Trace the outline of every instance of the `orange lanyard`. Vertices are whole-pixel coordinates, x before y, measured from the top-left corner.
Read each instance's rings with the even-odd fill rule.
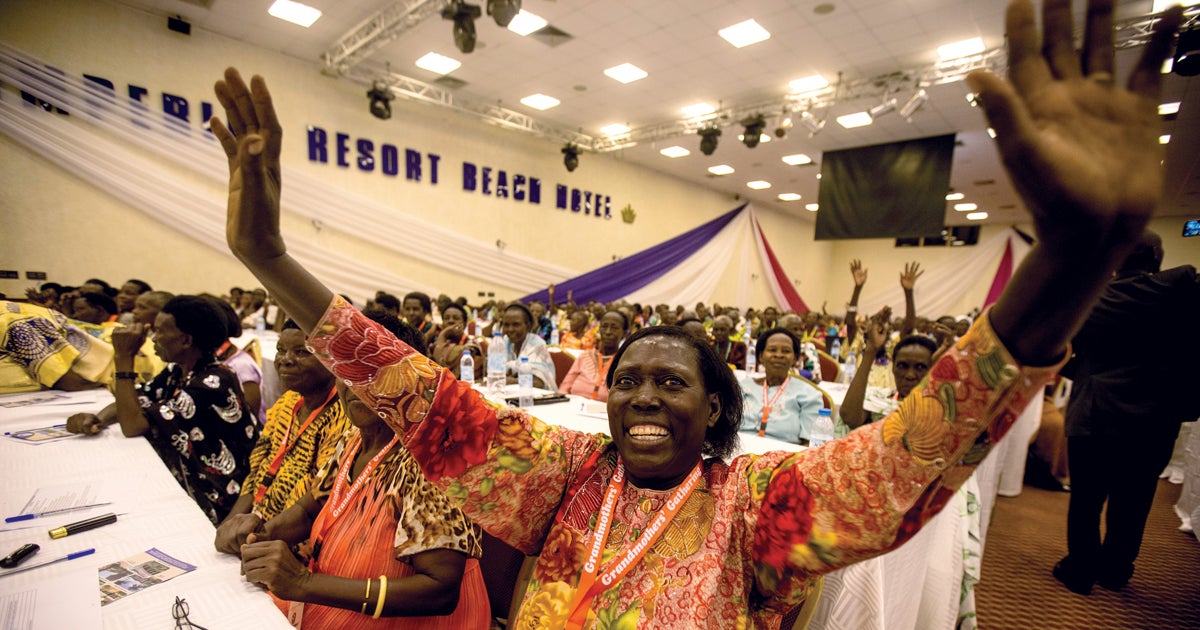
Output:
[[[297,432],[295,440],[289,443],[292,428],[295,423],[296,415],[304,404],[303,396],[294,406],[292,418],[282,439],[279,450],[269,466],[266,473],[256,489],[254,500],[254,505],[259,505],[273,482],[285,456],[300,439],[303,434],[315,419],[320,416],[336,395],[336,389],[332,387],[324,402],[312,412]]]
[[[592,545],[571,604],[571,613],[566,626],[567,630],[577,630],[582,627],[593,600],[604,590],[619,582],[641,559],[662,534],[692,493],[701,478],[701,462],[697,464],[633,544],[621,556],[614,559],[603,573],[599,573],[599,561],[606,544],[617,501],[623,489],[625,480],[623,462],[618,458],[617,467],[607,489],[604,500],[599,512]]]
[[[768,400],[769,387],[766,379],[764,377],[763,388],[763,403],[761,421],[758,433],[758,437],[764,437],[769,415],[772,408],[784,392],[790,380],[790,374],[785,379],[775,394]]]
[[[598,394],[600,389],[600,385],[605,379],[608,367],[615,355],[609,355],[607,364],[602,361],[603,357],[598,350],[594,350],[594,361],[597,366],[597,375],[594,386],[593,395],[593,400],[598,400]]]
[[[309,565],[310,569],[314,569],[326,534],[353,498],[364,486],[374,470],[400,439],[396,434],[367,464],[347,489],[349,472],[359,450],[363,445],[360,435],[356,435],[348,443],[344,452],[345,454],[324,509],[321,510],[314,522],[311,531],[315,533],[313,550]]]

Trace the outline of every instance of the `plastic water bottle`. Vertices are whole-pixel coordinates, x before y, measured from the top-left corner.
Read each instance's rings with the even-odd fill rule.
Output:
[[[746,355],[746,373],[755,373],[757,366],[756,348],[752,339],[748,339]]]
[[[507,350],[505,341],[501,332],[497,330],[493,334],[493,338],[488,348],[486,379],[486,387],[490,396],[499,396],[506,381],[505,366],[507,359]]]
[[[818,418],[814,424],[811,433],[809,443],[811,447],[818,447],[834,439],[834,425],[831,414],[831,410],[822,408],[819,412]]]
[[[460,363],[460,380],[469,383],[473,383],[475,371],[473,358],[469,350],[464,349]]]
[[[831,346],[830,351],[830,355],[836,360],[840,360],[841,343],[839,338],[835,338]]]
[[[265,309],[263,313],[257,316],[257,319],[255,325],[256,332],[260,334],[265,332],[266,326],[266,314]]]
[[[519,406],[522,408],[528,408],[533,406],[533,379],[532,370],[527,357],[521,357],[518,367],[518,388]]]
[[[857,359],[855,354],[852,350],[848,355],[847,359],[842,371],[843,378],[843,382],[848,384],[852,381],[855,375],[857,367]]]
[[[560,337],[559,330],[555,321],[552,318],[552,327],[550,335],[549,345],[556,347],[560,345]]]

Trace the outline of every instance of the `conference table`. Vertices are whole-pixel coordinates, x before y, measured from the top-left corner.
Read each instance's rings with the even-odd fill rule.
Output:
[[[4,517],[20,514],[35,493],[53,493],[67,487],[87,486],[111,505],[0,526],[0,555],[31,541],[42,547],[26,566],[94,547],[92,555],[7,576],[0,568],[0,628],[103,627],[109,629],[168,627],[173,624],[172,609],[176,596],[186,599],[192,621],[209,628],[252,628],[259,630],[290,627],[262,589],[243,580],[237,558],[214,551],[214,528],[162,464],[144,438],[126,439],[115,425],[96,436],[78,436],[42,444],[23,443],[8,436],[0,437],[0,469],[7,481],[0,493],[0,512]],[[965,502],[956,500],[905,545],[887,554],[828,574],[810,628],[919,629],[954,628],[964,574],[963,541],[970,523]],[[11,433],[61,424],[71,413],[99,411],[113,399],[104,389],[85,392],[45,392],[0,396],[0,431]],[[154,548],[197,568],[101,607],[96,572],[102,567]],[[608,433],[605,405],[571,396],[567,402],[536,406],[532,412],[546,422],[590,433]],[[46,530],[109,512],[118,513],[117,523],[51,541]],[[743,433],[742,452],[801,451],[801,446]],[[979,493],[979,479],[995,480],[1000,467],[994,452],[967,484]],[[834,399],[839,402],[844,391],[830,385]],[[516,395],[510,385],[504,396]],[[981,503],[991,501],[980,492]]]
[[[173,612],[176,596],[186,600],[189,621],[213,630],[244,628],[285,630],[291,627],[264,590],[243,580],[238,558],[214,551],[214,527],[174,479],[144,438],[125,439],[116,425],[95,436],[79,436],[36,444],[19,442],[8,434],[60,424],[72,413],[99,411],[113,400],[105,389],[85,392],[45,392],[0,396],[0,465],[5,482],[0,490],[0,513],[5,517],[21,514],[35,493],[59,506],[77,502],[110,501],[109,505],[12,523],[0,523],[0,555],[6,555],[26,543],[36,543],[42,548],[19,568],[93,548],[91,555],[10,575],[0,568],[0,628],[7,630],[27,629],[102,628],[113,630],[176,627]],[[153,549],[196,568],[102,606],[97,572],[102,568]],[[49,529],[111,512],[117,514],[117,522],[52,541]]]

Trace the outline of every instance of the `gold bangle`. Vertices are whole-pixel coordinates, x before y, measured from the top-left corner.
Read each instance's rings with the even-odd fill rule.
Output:
[[[360,614],[361,614],[365,615],[366,613],[365,609],[366,609],[367,602],[362,602],[360,610]]]
[[[368,578],[366,587],[366,591],[364,595],[364,601],[369,603],[371,587],[373,579]]]
[[[383,575],[379,576],[380,584],[380,589],[376,607],[372,615],[372,619],[378,619],[382,612],[387,589],[387,577]]]

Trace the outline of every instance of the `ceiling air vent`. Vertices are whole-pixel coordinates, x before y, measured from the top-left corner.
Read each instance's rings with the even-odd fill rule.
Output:
[[[447,75],[443,75],[432,82],[435,84],[448,89],[456,90],[465,86],[467,82],[457,78]]]
[[[573,40],[573,36],[551,25],[548,25],[532,33],[528,37],[536,40],[550,47],[556,47]]]

